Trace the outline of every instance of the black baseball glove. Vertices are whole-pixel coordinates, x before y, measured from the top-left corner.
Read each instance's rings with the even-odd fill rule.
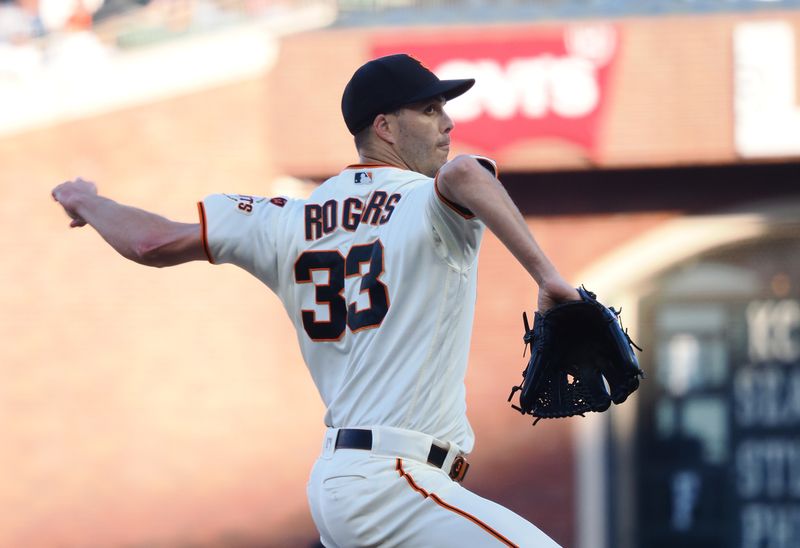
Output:
[[[639,385],[639,379],[643,374],[633,350],[636,346],[621,325],[618,312],[605,306],[596,299],[596,295],[581,286],[578,290],[582,300],[559,304],[543,313],[536,312],[532,331],[529,326],[527,315],[523,313],[525,329],[524,342],[531,347],[531,355],[520,386],[513,387],[508,402],[520,390],[519,406],[511,404],[513,408],[536,417],[534,424],[543,418],[556,418],[605,411],[612,403],[621,404]]]

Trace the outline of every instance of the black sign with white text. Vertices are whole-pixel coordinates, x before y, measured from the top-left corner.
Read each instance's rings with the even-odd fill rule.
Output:
[[[665,275],[653,297],[643,301],[642,324],[652,327],[644,343],[650,354],[642,362],[649,379],[642,385],[636,429],[636,494],[630,505],[636,514],[634,542],[626,543],[624,533],[619,534],[618,545],[694,548],[800,548],[800,239],[767,240],[710,254]]]

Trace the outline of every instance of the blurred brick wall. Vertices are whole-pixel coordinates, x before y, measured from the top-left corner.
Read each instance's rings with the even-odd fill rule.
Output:
[[[619,47],[609,86],[610,101],[598,134],[601,142],[599,158],[592,163],[577,146],[557,141],[524,141],[507,147],[494,155],[505,169],[520,171],[549,168],[659,166],[681,164],[722,164],[738,160],[733,145],[733,71],[732,33],[737,22],[779,19],[790,22],[800,36],[800,13],[771,11],[764,13],[697,15],[621,19],[613,22],[619,30]],[[271,75],[270,123],[283,138],[276,145],[278,167],[285,172],[300,175],[317,175],[334,169],[351,158],[353,142],[342,128],[339,102],[343,88],[355,68],[369,59],[372,43],[398,36],[405,42],[442,42],[472,38],[494,41],[552,31],[569,26],[569,21],[469,27],[427,27],[321,31],[293,36],[284,41],[277,68]],[[454,152],[483,152],[473,149],[463,150],[456,131],[453,138]],[[305,142],[314,153],[290,143]],[[796,40],[797,55],[800,59],[800,40]],[[800,90],[800,69],[796,73]],[[595,23],[594,19],[576,24]]]
[[[198,263],[159,271],[122,260],[91,230],[69,230],[67,219],[48,195],[53,185],[79,174],[97,182],[102,193],[189,223],[197,220],[196,201],[208,193],[225,190],[265,194],[273,171],[264,131],[265,84],[259,80],[0,140],[0,210],[4,226],[0,240],[4,255],[0,272],[0,367],[2,371],[0,386],[0,470],[0,546],[12,548],[46,546],[126,546],[243,545],[294,534],[286,525],[299,519],[306,539],[310,538],[303,485],[320,442],[322,407],[301,362],[291,327],[280,304],[259,282],[233,267],[213,267]]]

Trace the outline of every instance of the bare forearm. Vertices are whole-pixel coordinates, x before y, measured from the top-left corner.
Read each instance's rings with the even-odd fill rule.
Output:
[[[169,254],[170,248],[180,244],[181,238],[176,242],[176,234],[186,233],[186,238],[196,231],[196,225],[173,222],[159,215],[137,208],[120,204],[110,199],[96,195],[85,195],[79,200],[76,206],[77,213],[102,236],[104,240],[123,256],[133,261],[150,266],[166,266],[184,261],[164,259]],[[201,257],[189,257],[195,259]]]
[[[472,157],[460,156],[441,168],[439,175],[440,191],[449,199],[458,204],[471,210],[496,235],[534,279],[539,287],[537,302],[539,311],[545,311],[559,303],[581,298],[577,291],[560,274],[539,246],[518,209],[500,182]]]

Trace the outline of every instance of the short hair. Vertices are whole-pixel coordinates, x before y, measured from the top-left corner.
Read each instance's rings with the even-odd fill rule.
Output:
[[[371,139],[371,134],[372,122],[370,124],[358,132],[354,135],[355,147],[359,151],[368,144]],[[383,113],[386,115],[393,115],[397,116],[408,105],[403,105],[399,107]]]
[[[355,146],[358,151],[362,150],[368,143],[371,138],[371,134],[370,136],[372,126],[370,125],[357,132],[354,136]]]

